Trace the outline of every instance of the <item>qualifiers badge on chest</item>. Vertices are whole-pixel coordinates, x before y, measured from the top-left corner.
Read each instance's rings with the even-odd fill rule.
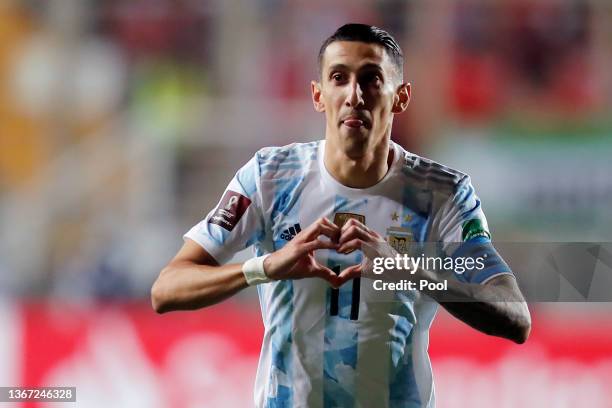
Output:
[[[358,214],[350,213],[339,212],[334,215],[334,224],[341,228],[350,218],[353,218],[365,225],[365,216],[363,215]]]
[[[407,253],[409,249],[410,244],[413,240],[413,236],[412,232],[409,228],[399,227],[391,227],[386,230],[388,243],[399,253]]]

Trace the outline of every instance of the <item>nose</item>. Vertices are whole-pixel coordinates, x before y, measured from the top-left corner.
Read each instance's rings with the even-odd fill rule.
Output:
[[[349,86],[349,93],[347,96],[345,103],[347,107],[355,108],[364,104],[363,96],[363,92],[361,87],[358,81],[353,80]]]

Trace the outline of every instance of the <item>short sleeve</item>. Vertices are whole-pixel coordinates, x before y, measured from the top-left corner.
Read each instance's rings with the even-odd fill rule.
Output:
[[[188,238],[198,243],[220,264],[227,262],[235,253],[254,244],[264,236],[264,226],[260,185],[260,174],[258,156],[256,155],[238,171],[225,190],[218,204],[203,220],[193,227],[184,235],[184,239]]]
[[[459,272],[456,266],[455,273],[459,279],[471,283],[485,283],[494,277],[503,274],[512,274],[511,269],[501,257],[493,246],[486,218],[483,212],[480,201],[471,183],[469,176],[465,176],[457,185],[454,192],[436,214],[434,222],[438,229],[438,238],[445,254],[456,260],[455,265],[464,265],[469,258],[474,261],[468,261],[471,266],[470,268],[461,267]]]

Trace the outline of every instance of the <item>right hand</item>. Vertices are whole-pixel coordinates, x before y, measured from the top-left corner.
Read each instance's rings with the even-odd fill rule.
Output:
[[[330,269],[318,263],[314,256],[314,251],[320,249],[337,249],[341,229],[326,218],[322,217],[298,234],[282,248],[268,256],[264,262],[264,269],[267,276],[272,280],[299,279],[313,277],[318,277],[327,280],[332,286],[337,287],[339,283],[338,275]],[[318,238],[322,235],[328,237],[330,241]]]

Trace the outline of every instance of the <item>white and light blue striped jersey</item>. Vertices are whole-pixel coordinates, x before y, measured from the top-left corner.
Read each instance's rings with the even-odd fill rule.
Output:
[[[260,407],[429,407],[435,405],[432,372],[428,355],[429,330],[438,305],[415,291],[382,294],[363,278],[355,279],[334,290],[324,279],[308,279],[275,281],[257,286],[265,330],[255,387],[255,406]],[[395,244],[405,241],[451,243],[480,241],[489,242],[490,238],[481,205],[467,175],[408,152],[392,141],[393,162],[385,177],[374,186],[364,189],[349,188],[339,183],[328,172],[323,162],[325,141],[262,149],[235,175],[218,205],[207,217],[188,231],[184,236],[202,245],[221,265],[245,247],[252,246],[257,256],[278,250],[299,232],[323,216],[337,223],[350,217],[356,217]],[[318,261],[336,271],[361,262],[361,251],[343,255],[331,250],[318,250],[315,255]],[[474,283],[482,283],[500,274],[512,273],[499,257],[489,260],[484,269],[461,275],[461,279]]]

